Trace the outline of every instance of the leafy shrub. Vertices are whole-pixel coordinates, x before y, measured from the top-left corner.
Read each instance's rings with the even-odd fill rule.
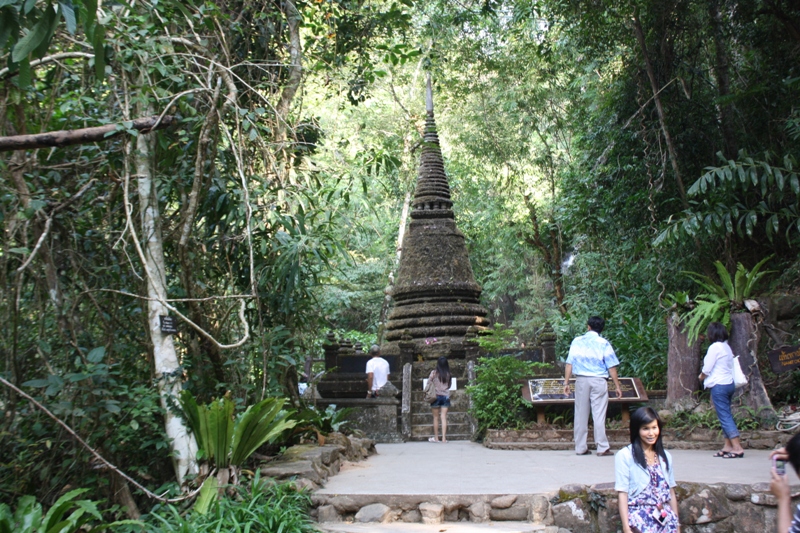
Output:
[[[324,445],[324,437],[331,432],[347,432],[349,421],[347,417],[354,409],[348,408],[337,409],[336,405],[331,404],[323,411],[312,406],[292,415],[292,419],[297,422],[293,433],[308,437],[315,436],[320,445]]]
[[[192,511],[182,514],[179,509],[171,505],[155,508],[151,514],[145,517],[146,531],[154,533],[168,533],[172,532],[191,533],[215,533],[219,532],[234,533],[313,533],[317,531],[308,515],[311,499],[306,492],[296,490],[291,483],[276,484],[269,480],[262,480],[257,473],[250,487],[236,486],[236,498],[224,498],[212,502],[209,510],[204,514]]]
[[[491,328],[484,331],[479,335],[477,340],[480,347],[483,351],[490,353],[496,353],[511,346],[515,336],[515,332],[513,329],[505,328],[503,323],[495,323]]]
[[[138,524],[138,522],[127,520],[108,524],[103,522],[103,518],[97,507],[96,501],[75,499],[89,489],[77,489],[69,492],[59,498],[44,516],[42,507],[33,496],[27,495],[20,498],[16,510],[13,514],[7,504],[0,504],[0,532],[31,533],[65,533],[90,532],[98,531],[124,524]],[[92,527],[93,520],[101,524]]]
[[[526,407],[530,406],[521,395],[521,381],[534,375],[540,370],[550,366],[521,360],[513,356],[509,355],[492,358],[480,358],[476,367],[476,384],[467,387],[467,391],[472,397],[472,413],[478,422],[480,432],[489,428],[498,429],[515,429],[523,426],[527,420]]]

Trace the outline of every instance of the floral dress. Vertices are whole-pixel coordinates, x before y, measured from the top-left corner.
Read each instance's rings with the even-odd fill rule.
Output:
[[[657,464],[649,465],[647,469],[650,476],[650,484],[633,499],[628,501],[628,521],[632,529],[641,533],[665,533],[676,532],[679,524],[678,518],[674,510],[670,506],[670,488],[663,474],[661,466]],[[665,513],[663,526],[653,515],[656,511]]]

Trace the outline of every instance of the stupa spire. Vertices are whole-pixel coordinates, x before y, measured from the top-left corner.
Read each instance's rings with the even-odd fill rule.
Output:
[[[473,327],[482,328],[488,326],[487,311],[479,304],[481,287],[476,283],[467,252],[464,237],[455,224],[449,185],[445,170],[434,115],[430,74],[427,80],[426,103],[427,113],[416,188],[412,204],[411,221],[402,244],[403,251],[398,270],[397,281],[392,292],[394,304],[386,326],[386,346],[381,350],[388,354],[398,351],[397,343],[406,331],[416,344],[417,351],[429,359],[443,354],[436,349],[436,344],[445,341],[453,347],[462,344],[468,328]]]

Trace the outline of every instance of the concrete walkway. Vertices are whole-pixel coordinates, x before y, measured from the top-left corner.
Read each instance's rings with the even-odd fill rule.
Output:
[[[573,484],[591,485],[614,482],[614,457],[576,456],[572,451],[520,451],[490,450],[474,442],[454,441],[446,444],[419,442],[377,445],[378,454],[360,463],[346,463],[338,474],[330,478],[325,487],[318,490],[318,494],[410,495],[429,494],[540,494],[556,491],[564,485]],[[673,450],[672,454],[676,480],[690,482],[751,484],[770,481],[769,450],[747,450],[743,459],[724,459],[711,457],[713,450]]]

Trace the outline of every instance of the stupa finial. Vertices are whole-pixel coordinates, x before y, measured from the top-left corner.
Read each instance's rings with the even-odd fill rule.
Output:
[[[427,114],[432,115],[434,110],[433,103],[432,86],[431,75],[429,71],[427,74],[426,105]]]

